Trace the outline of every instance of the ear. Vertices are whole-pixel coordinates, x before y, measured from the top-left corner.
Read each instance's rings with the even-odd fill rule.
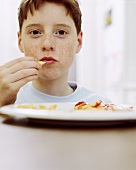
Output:
[[[18,32],[18,46],[21,52],[24,53],[22,42],[21,34],[22,33]]]
[[[76,52],[77,54],[80,50],[82,46],[83,32],[81,30],[80,33],[78,34],[77,41],[77,45]]]

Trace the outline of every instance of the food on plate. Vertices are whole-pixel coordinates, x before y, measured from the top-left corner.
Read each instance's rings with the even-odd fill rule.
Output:
[[[75,104],[74,110],[105,110],[120,111],[129,111],[133,110],[133,106],[127,106],[112,104],[106,104],[101,102],[103,101],[99,100],[97,101],[96,102],[87,104],[86,102],[82,101]]]
[[[33,104],[35,103],[30,103],[29,105],[25,104],[21,104],[17,105],[17,108],[30,109],[35,109],[48,110],[55,110],[57,106],[56,104],[52,104],[52,105],[48,107],[44,105],[41,104],[37,105]]]
[[[86,103],[85,101],[81,101],[75,104],[73,108],[73,106],[71,107],[75,110],[104,110],[119,111],[130,111],[134,110],[134,107],[133,106],[119,105],[107,103],[104,103],[100,100],[97,101],[92,103]],[[48,110],[56,110],[57,106],[57,104],[54,104],[50,103],[50,105],[44,104],[45,103],[40,104],[36,103],[31,103],[29,104],[19,104],[18,103],[17,108],[26,109],[33,109]]]
[[[38,63],[42,65],[46,63],[45,61],[40,61],[39,59]]]

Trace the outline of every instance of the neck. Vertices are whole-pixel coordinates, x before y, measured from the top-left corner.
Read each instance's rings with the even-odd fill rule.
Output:
[[[57,80],[58,79],[52,80],[47,80],[39,78],[33,81],[33,86],[38,90],[46,94],[54,96],[66,96],[71,94],[72,92],[73,94],[73,89],[68,85],[68,81],[67,78],[64,82],[64,79],[60,80],[61,79]]]

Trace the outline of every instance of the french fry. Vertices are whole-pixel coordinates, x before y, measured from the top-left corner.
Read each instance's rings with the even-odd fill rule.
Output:
[[[97,101],[93,103],[90,103],[88,104],[82,101],[83,102],[77,102],[79,103],[75,104],[74,110],[105,110],[120,111],[129,111],[133,110],[133,107],[131,106],[132,107],[126,106],[127,107],[113,104],[102,104],[102,101],[100,100]]]
[[[24,104],[20,104],[16,107],[18,108],[27,109],[34,109],[47,110],[55,110],[57,106],[57,104],[52,104],[52,105],[48,107],[44,105],[41,105],[41,104],[37,106],[35,105],[33,104],[35,103],[31,103],[28,105]]]
[[[42,65],[46,63],[47,62],[42,61],[38,61],[38,63]]]

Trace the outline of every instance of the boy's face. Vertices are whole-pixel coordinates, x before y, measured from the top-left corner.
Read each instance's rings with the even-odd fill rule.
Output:
[[[26,55],[24,56],[29,56],[39,59],[37,60],[44,59],[45,59],[46,63],[42,67],[40,71],[40,77],[46,78],[47,79],[51,79],[56,78],[62,75],[62,76],[68,73],[69,68],[71,65],[73,61],[75,53],[79,52],[82,45],[82,35],[81,31],[77,36],[76,28],[73,20],[70,15],[67,15],[67,11],[65,7],[61,5],[57,5],[53,3],[47,3],[47,2],[43,4],[43,6],[38,10],[34,11],[34,15],[32,16],[29,11],[26,21],[25,19],[22,28],[22,32],[18,34],[18,41],[20,50]]]

